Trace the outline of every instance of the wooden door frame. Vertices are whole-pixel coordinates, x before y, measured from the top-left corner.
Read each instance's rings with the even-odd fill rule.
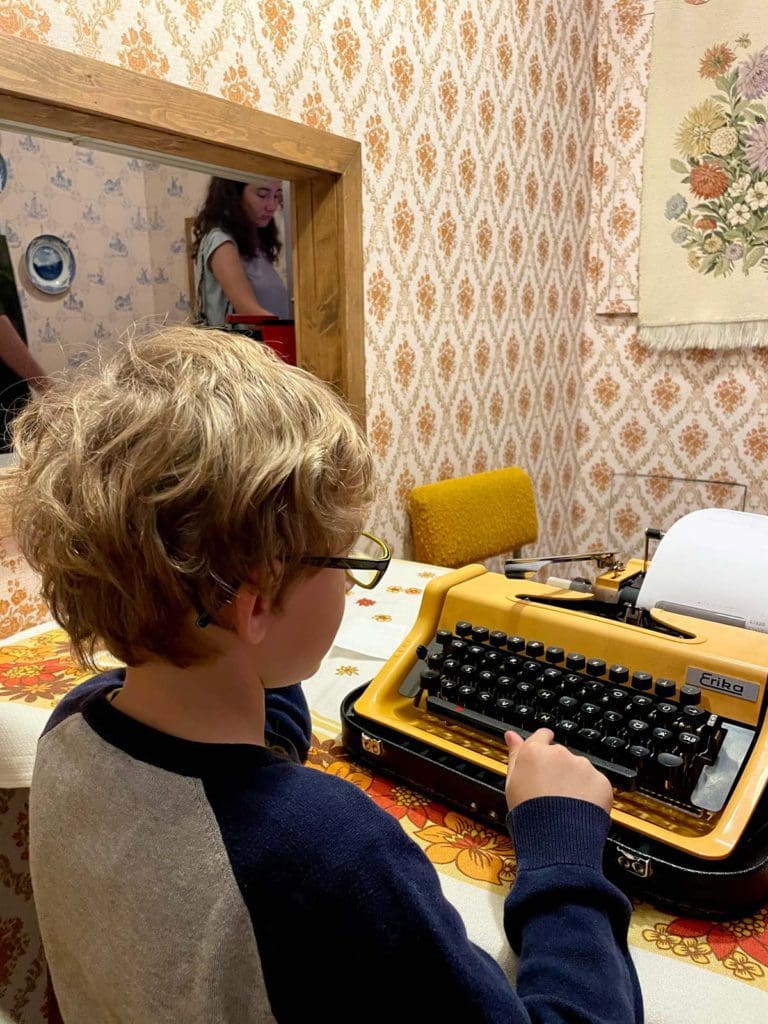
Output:
[[[340,389],[361,424],[365,424],[361,148],[358,142],[36,42],[0,34],[0,117],[10,126],[57,133],[66,138],[148,151],[147,156],[179,158],[233,170],[292,181],[293,270],[298,363]]]

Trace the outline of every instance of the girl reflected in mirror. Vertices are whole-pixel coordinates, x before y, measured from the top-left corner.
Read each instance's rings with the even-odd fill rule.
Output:
[[[195,219],[193,227],[193,252],[199,321],[211,327],[221,328],[232,313],[256,316],[273,316],[288,320],[291,316],[289,296],[285,285],[275,266],[282,247],[274,217],[282,202],[282,182],[275,179],[261,179],[254,183],[244,183],[221,178],[212,178],[203,204]]]

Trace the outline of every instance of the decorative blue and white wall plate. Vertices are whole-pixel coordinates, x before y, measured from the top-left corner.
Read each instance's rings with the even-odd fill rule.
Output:
[[[74,256],[67,243],[57,236],[44,233],[34,238],[28,246],[25,255],[25,269],[32,284],[41,292],[52,295],[66,293],[74,279],[76,267]]]
[[[8,169],[7,162],[4,157],[0,153],[0,193],[3,192],[7,184],[8,176]]]

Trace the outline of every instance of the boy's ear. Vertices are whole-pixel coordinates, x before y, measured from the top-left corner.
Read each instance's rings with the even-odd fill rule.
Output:
[[[271,610],[271,602],[261,593],[251,586],[241,585],[231,604],[232,614],[232,622],[239,638],[249,644],[258,644],[263,640],[267,626],[267,620]]]

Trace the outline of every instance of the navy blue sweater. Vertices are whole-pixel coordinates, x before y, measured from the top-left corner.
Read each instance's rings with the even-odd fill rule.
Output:
[[[610,819],[595,805],[560,797],[527,801],[508,816],[517,848],[518,878],[505,903],[504,924],[511,945],[520,957],[516,992],[494,960],[469,941],[461,919],[442,894],[435,868],[395,821],[352,784],[304,766],[311,724],[300,686],[268,692],[268,743],[281,751],[252,745],[195,743],[162,734],[122,714],[104,696],[123,679],[120,672],[105,674],[78,687],[57,707],[40,742],[31,799],[31,864],[35,897],[47,956],[65,1021],[186,1022],[359,1021],[574,1022],[586,1024],[640,1024],[641,998],[626,939],[631,906],[602,875],[601,854]]]

